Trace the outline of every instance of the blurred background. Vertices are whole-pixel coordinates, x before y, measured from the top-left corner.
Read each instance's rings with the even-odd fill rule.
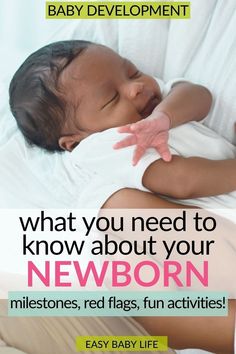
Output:
[[[55,33],[59,31],[67,22],[68,25],[68,20],[45,20],[45,4],[46,0],[1,0],[0,5],[0,44],[1,48],[0,67],[0,80],[7,78],[14,73],[17,68],[21,63],[29,54],[43,45],[49,42],[52,37],[55,37]],[[74,22],[70,20],[69,23]]]

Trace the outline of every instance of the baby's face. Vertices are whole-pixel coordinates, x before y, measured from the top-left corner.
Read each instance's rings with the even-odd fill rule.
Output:
[[[61,87],[66,94],[66,99],[69,104],[75,110],[71,116],[76,117],[67,121],[63,133],[65,135],[80,133],[81,139],[93,133],[105,130],[109,128],[116,127],[136,122],[148,116],[161,100],[161,95],[159,86],[153,78],[140,72],[132,62],[120,56],[110,49],[106,47],[98,45],[92,45],[79,56],[73,60],[63,72],[60,79],[60,83]]]

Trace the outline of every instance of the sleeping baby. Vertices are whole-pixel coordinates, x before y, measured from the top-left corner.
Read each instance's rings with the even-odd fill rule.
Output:
[[[161,82],[139,71],[133,63],[117,54],[109,48],[89,42],[81,41],[65,41],[51,44],[32,54],[22,65],[13,77],[10,87],[10,105],[19,127],[29,144],[35,144],[50,151],[60,151],[65,150],[72,152],[71,159],[80,179],[81,193],[78,197],[78,207],[101,207],[108,198],[118,190],[128,187],[139,189],[178,199],[199,198],[225,194],[236,190],[236,173],[235,148],[202,125],[193,122],[170,131],[170,152],[167,145],[168,130],[191,120],[202,120],[209,112],[212,100],[211,95],[205,87],[175,79],[165,85]],[[151,147],[135,168],[131,164],[133,146],[123,150],[115,150],[111,147],[117,148],[137,144],[133,159],[135,166],[147,147]],[[223,206],[226,198],[229,207],[235,207],[233,196],[223,197]],[[120,138],[116,127],[121,127],[118,131],[129,134],[124,141],[116,143]],[[205,201],[204,207],[212,207],[208,197]],[[218,198],[216,206],[222,207],[222,200]]]
[[[236,171],[235,148],[199,123],[187,122],[202,120],[209,112],[212,101],[211,95],[205,87],[180,80],[174,80],[166,84],[139,71],[133,63],[104,46],[85,41],[76,40],[53,43],[30,55],[15,74],[10,85],[10,106],[19,128],[29,143],[51,151],[68,151],[67,157],[78,181],[78,195],[75,196],[78,208],[102,208],[117,191],[128,188],[151,192],[170,198],[189,200],[195,198],[192,204],[197,205],[197,198],[205,201],[205,207],[228,205],[235,208],[235,197],[230,193],[236,190]],[[186,335],[172,336],[182,341],[178,346],[183,348],[189,346],[188,338],[195,347],[216,351],[232,352],[233,320],[236,305],[232,302],[229,313],[230,317],[215,319],[195,318],[192,326],[190,319],[184,318],[176,323],[173,318],[169,320],[167,328],[171,328],[172,320],[174,329],[183,330]],[[215,327],[221,322],[224,330],[232,336],[221,336],[221,344],[215,342]],[[199,324],[198,336],[194,340],[194,333],[186,333]],[[127,133],[125,139],[119,143],[121,133]],[[169,149],[167,145],[169,128],[176,128],[170,130]],[[207,344],[204,335],[208,332]],[[216,200],[214,196],[224,194]],[[165,320],[161,319],[162,329]]]

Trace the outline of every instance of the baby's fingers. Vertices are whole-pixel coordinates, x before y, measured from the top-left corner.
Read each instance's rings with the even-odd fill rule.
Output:
[[[131,126],[134,124],[127,124],[129,125],[122,126],[117,129],[118,132],[121,133],[132,133]]]
[[[167,131],[166,131],[158,134],[155,138],[153,142],[153,146],[157,151],[160,155],[163,160],[167,162],[171,161],[172,156],[171,155],[168,144],[168,135],[169,135]]]
[[[137,165],[137,164],[141,158],[144,154],[147,148],[139,145],[138,144],[134,152],[132,164],[133,164],[133,166]]]
[[[133,134],[134,132],[137,133],[143,130],[147,125],[147,121],[143,120],[140,121],[132,124],[130,124],[130,130]]]
[[[113,145],[113,148],[116,149],[124,148],[130,146],[135,145],[137,143],[136,136],[132,135],[130,135],[128,136],[122,140]]]
[[[158,119],[151,119],[147,118],[143,120],[133,124],[130,126],[130,130],[131,132],[136,134],[139,133],[146,133],[144,134],[150,133],[148,134],[155,132],[155,134],[157,134],[162,131],[162,128]]]
[[[166,162],[170,162],[172,158],[172,156],[168,146],[166,144],[162,144],[156,147],[156,149],[157,151],[160,155],[162,159]]]

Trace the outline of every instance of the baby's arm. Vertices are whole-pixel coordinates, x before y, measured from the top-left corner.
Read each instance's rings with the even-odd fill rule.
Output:
[[[181,82],[174,85],[169,93],[154,110],[154,112],[162,112],[166,113],[169,117],[171,122],[169,127],[172,128],[187,122],[195,120],[198,121],[203,119],[209,113],[212,102],[212,98],[211,94],[209,90],[203,86],[190,83],[186,82]]]
[[[121,141],[115,144],[114,148],[118,149],[132,145],[137,145],[133,159],[133,164],[136,165],[148,147],[154,147],[165,161],[171,161],[171,155],[167,145],[168,139],[168,131],[169,129],[192,120],[202,120],[209,112],[212,101],[212,97],[209,91],[205,87],[185,82],[182,82],[174,85],[170,92],[153,111],[150,116],[136,123],[125,126],[119,128],[119,132],[132,134]]]
[[[217,160],[210,160],[198,157],[192,157],[186,158],[179,156],[173,156],[172,160],[169,164],[162,160],[158,160],[152,163],[145,171],[142,182],[145,187],[151,191],[160,194],[180,199],[184,199],[204,197],[228,193],[236,190],[236,160],[234,159],[215,161]]]

